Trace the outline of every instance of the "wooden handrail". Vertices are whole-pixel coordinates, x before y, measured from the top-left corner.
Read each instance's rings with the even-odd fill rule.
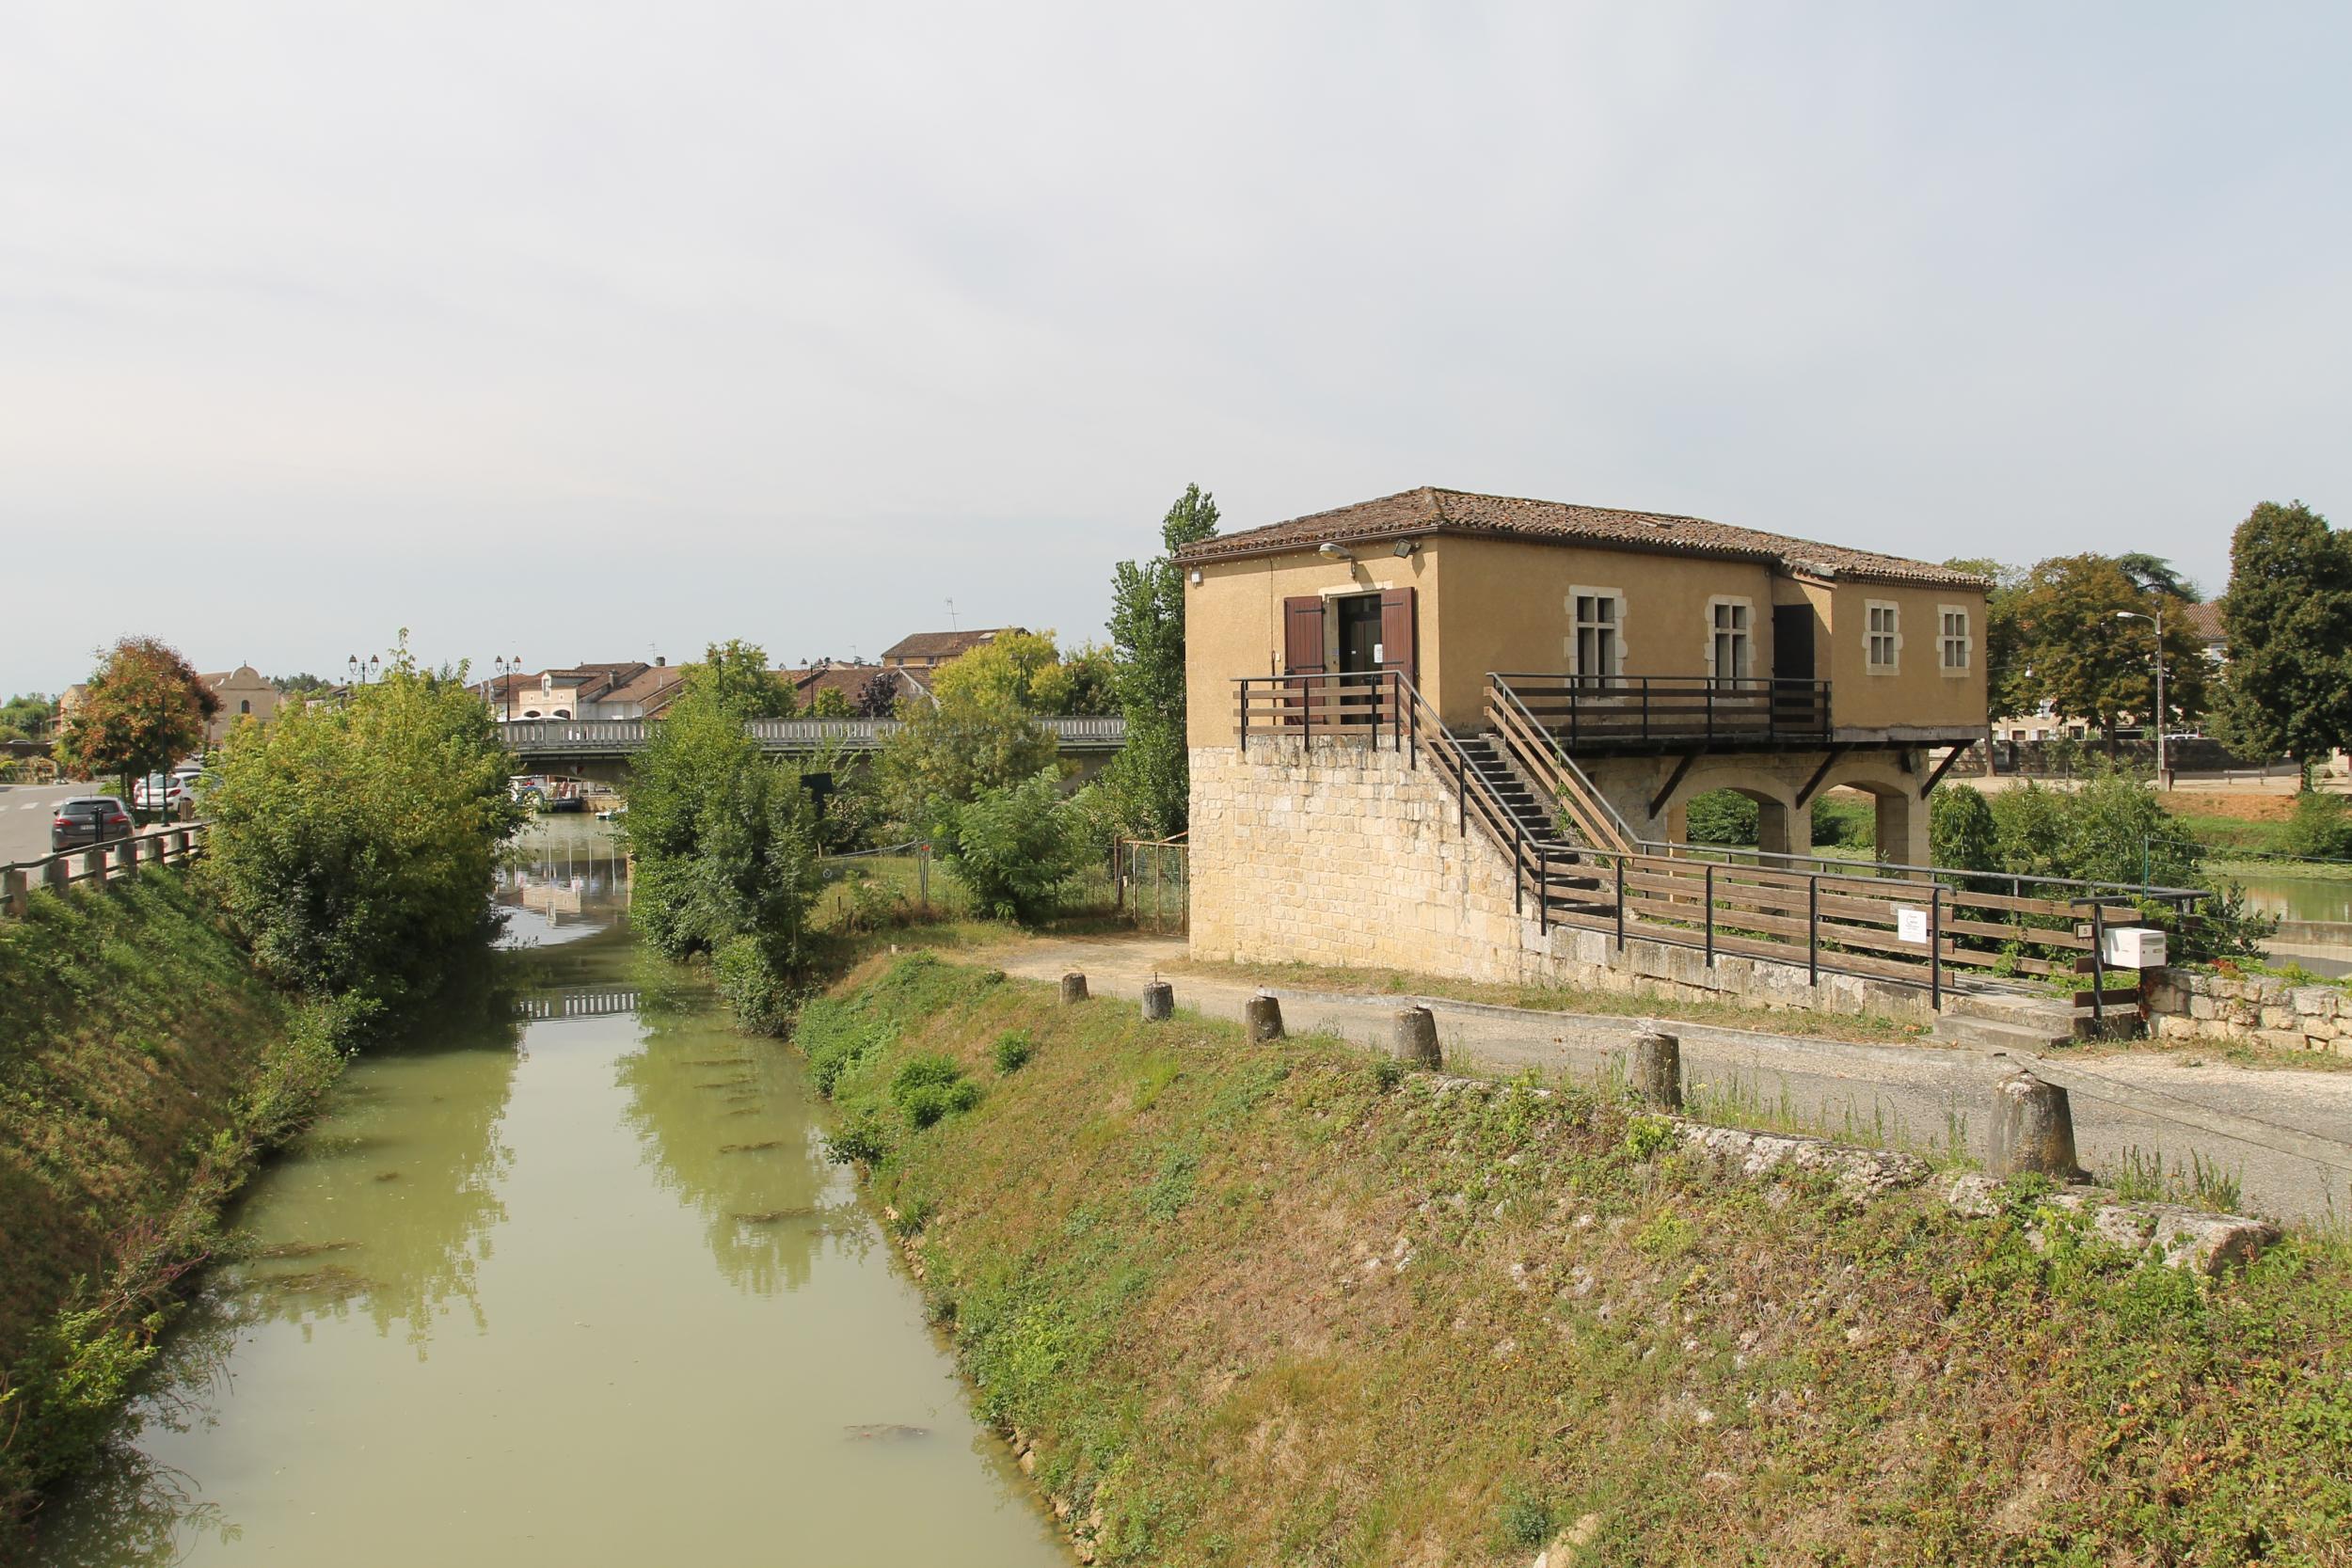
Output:
[[[93,845],[59,851],[0,868],[0,912],[16,919],[25,916],[31,892],[38,887],[61,893],[76,883],[93,882],[102,887],[110,881],[138,875],[142,863],[166,864],[182,863],[200,853],[210,825],[201,821],[157,829]]]

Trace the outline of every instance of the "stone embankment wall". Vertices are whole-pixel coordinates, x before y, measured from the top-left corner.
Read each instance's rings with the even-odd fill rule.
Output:
[[[2294,985],[2274,976],[2233,976],[2173,968],[2151,984],[2147,1000],[2150,1035],[2159,1039],[2255,1044],[2280,1050],[2326,1052],[2352,1056],[2352,993],[2328,985]]]
[[[1474,821],[1463,832],[1452,785],[1431,757],[1360,745],[1255,739],[1248,748],[1195,747],[1191,761],[1190,952],[1197,959],[1382,968],[1488,982],[1588,988],[1665,997],[1727,1000],[1756,1006],[1933,1019],[1925,989],[1827,973],[1815,987],[1802,966],[1721,955],[1710,967],[1699,948],[1629,939],[1621,952],[1610,930],[1542,926],[1514,909],[1513,867]]]

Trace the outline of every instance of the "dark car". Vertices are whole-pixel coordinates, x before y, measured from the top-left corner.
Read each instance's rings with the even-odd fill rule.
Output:
[[[56,805],[52,826],[52,851],[90,846],[133,836],[134,827],[130,811],[119,799],[109,797],[71,798]]]

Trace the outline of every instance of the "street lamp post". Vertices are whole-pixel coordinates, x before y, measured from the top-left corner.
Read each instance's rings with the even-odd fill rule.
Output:
[[[2162,610],[2160,605],[2153,614],[2129,610],[2118,610],[2115,614],[2118,620],[2139,619],[2152,621],[2155,637],[2154,666],[2154,683],[2156,717],[2156,771],[2158,787],[2169,788],[2167,756],[2166,728],[2168,713],[2165,699],[2166,675],[2164,656]]]

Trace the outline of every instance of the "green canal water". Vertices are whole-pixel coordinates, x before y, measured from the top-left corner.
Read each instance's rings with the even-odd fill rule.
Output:
[[[629,1565],[1052,1565],[1068,1561],[997,1442],[974,1423],[957,1373],[848,1180],[822,1159],[812,1093],[787,1052],[732,1034],[708,1001],[641,958],[606,890],[575,865],[559,879],[583,896],[544,912],[506,891],[534,948],[501,956],[516,987],[432,1040],[355,1061],[324,1119],[260,1177],[233,1217],[262,1252],[217,1274],[169,1344],[167,1372],[137,1409],[138,1429],[105,1473],[44,1516],[43,1563]]]

